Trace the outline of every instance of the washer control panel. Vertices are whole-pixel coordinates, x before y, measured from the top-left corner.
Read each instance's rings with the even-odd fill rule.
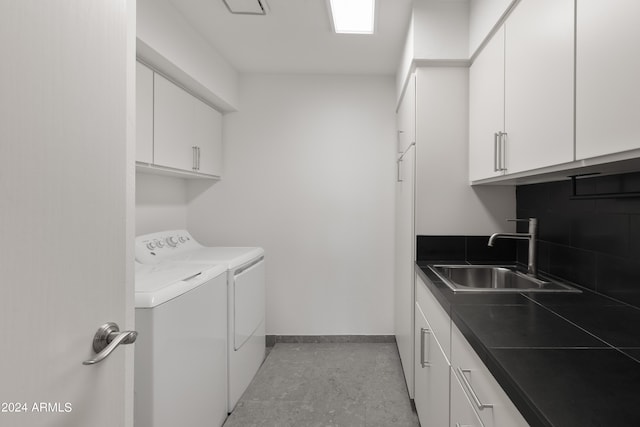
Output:
[[[171,257],[179,253],[201,247],[186,230],[172,230],[167,231],[143,235],[136,237],[135,252],[136,259],[141,263],[150,264],[154,264]]]

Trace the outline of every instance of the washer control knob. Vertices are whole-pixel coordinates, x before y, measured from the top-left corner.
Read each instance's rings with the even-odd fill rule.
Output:
[[[146,247],[150,250],[151,250],[155,249],[156,245],[155,246],[154,242],[150,242],[148,243],[147,243]]]
[[[157,248],[162,248],[166,245],[165,244],[163,241],[159,240],[158,240],[154,242]]]
[[[179,240],[180,243],[182,243],[186,242],[187,239],[183,236],[180,236],[178,240]]]
[[[171,247],[176,247],[178,243],[178,239],[176,237],[172,236],[173,237],[169,237],[166,239],[166,243]]]

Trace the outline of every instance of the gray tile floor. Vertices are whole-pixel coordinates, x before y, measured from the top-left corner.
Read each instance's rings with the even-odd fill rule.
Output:
[[[419,427],[416,414],[412,410],[406,388],[395,343],[321,343],[289,344],[277,343],[270,353],[251,384],[223,427],[391,427]]]

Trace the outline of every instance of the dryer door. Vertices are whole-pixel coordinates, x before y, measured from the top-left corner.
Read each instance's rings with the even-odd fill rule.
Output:
[[[264,322],[265,316],[265,265],[264,258],[262,257],[236,269],[233,276],[233,287],[232,291],[233,297],[233,340],[234,350],[240,349],[244,344],[256,331],[260,325]]]

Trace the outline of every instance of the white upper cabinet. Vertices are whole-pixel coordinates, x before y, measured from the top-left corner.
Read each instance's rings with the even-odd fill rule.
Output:
[[[474,62],[470,69],[469,82],[469,177],[471,181],[497,176],[503,174],[498,165],[498,152],[499,148],[496,134],[504,130],[504,28],[500,28]]]
[[[221,172],[221,115],[216,111],[160,75],[156,74],[154,84],[154,164],[178,170],[197,172],[219,176]]]
[[[505,22],[476,58],[470,70],[470,110],[469,114],[470,134],[469,172],[471,181],[495,177],[504,174],[517,173],[574,161],[573,115],[574,95],[574,13],[573,0],[522,0]]]
[[[199,101],[195,107],[194,124],[196,130],[193,143],[199,148],[198,172],[211,175],[222,176],[222,115],[204,103]]]
[[[573,120],[574,90],[574,0],[522,0],[505,23],[506,36],[505,53],[505,129],[506,135],[505,152],[507,173],[515,173],[573,161],[574,155]]]
[[[636,0],[577,0],[576,100],[576,158],[582,159],[640,148],[640,85],[638,81],[640,74],[640,26],[637,21],[640,16],[640,2]]]
[[[155,164],[182,170],[191,170],[196,171],[196,145],[194,141],[197,131],[194,126],[195,100],[192,96],[160,75],[156,75],[154,89],[154,102]]]
[[[153,71],[147,67],[138,62],[136,64],[136,161],[151,164],[153,161]]]

